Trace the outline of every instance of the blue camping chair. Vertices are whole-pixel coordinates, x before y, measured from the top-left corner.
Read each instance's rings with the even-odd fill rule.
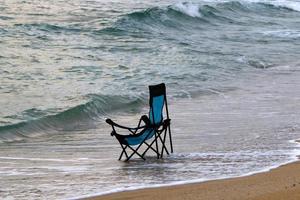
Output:
[[[173,148],[171,135],[170,124],[171,119],[169,117],[166,95],[166,88],[164,83],[161,84],[149,86],[150,95],[149,106],[150,104],[149,116],[143,115],[140,119],[137,127],[132,128],[120,125],[114,122],[110,119],[106,119],[106,122],[112,126],[112,130],[111,135],[116,137],[122,147],[122,151],[120,155],[119,159],[120,161],[125,153],[127,162],[135,154],[144,160],[146,152],[150,149],[154,151],[158,158],[162,158],[164,151],[169,155],[169,152],[166,146],[166,137],[168,132],[171,150],[171,153],[173,153]],[[118,134],[116,130],[117,128],[122,129],[126,129],[131,133],[128,135],[124,135]],[[145,150],[141,153],[137,152],[143,144],[147,146]],[[163,118],[163,109],[165,106],[166,119]],[[132,152],[130,155],[126,152],[129,148]],[[159,151],[159,141],[161,144],[161,151]],[[155,144],[155,147],[152,146]]]

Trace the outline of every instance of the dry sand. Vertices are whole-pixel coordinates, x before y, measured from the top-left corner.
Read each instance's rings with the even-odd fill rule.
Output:
[[[244,177],[219,180],[203,182],[204,183],[189,184],[156,188],[148,189],[141,189],[133,191],[129,191],[116,193],[90,198],[92,200],[160,200],[164,200],[168,199],[177,200],[249,200],[300,200],[300,162],[295,162],[272,170],[268,172],[260,173]]]

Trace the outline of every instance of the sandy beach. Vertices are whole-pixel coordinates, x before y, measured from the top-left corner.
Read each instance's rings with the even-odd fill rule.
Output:
[[[130,199],[135,200],[139,199],[148,200],[161,200],[165,199],[180,200],[194,200],[198,199],[221,200],[296,200],[300,200],[300,162],[297,162],[285,165],[267,172],[260,173],[248,176],[242,177],[211,181],[200,183],[164,187],[122,192],[90,198],[86,199],[95,200],[113,200],[123,199],[121,200]]]

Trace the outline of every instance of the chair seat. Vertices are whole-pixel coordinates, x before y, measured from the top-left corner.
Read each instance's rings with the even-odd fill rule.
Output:
[[[127,145],[137,145],[141,143],[145,140],[151,139],[154,135],[155,133],[154,129],[150,128],[147,128],[145,129],[138,134],[134,135],[129,135],[123,136],[123,140],[125,141]]]

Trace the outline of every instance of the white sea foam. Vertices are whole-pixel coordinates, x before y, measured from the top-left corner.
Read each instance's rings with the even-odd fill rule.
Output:
[[[178,3],[174,5],[174,9],[187,15],[193,17],[200,17],[202,16],[200,12],[199,11],[199,6],[191,3]]]
[[[191,180],[179,181],[175,181],[170,183],[162,184],[144,184],[137,186],[121,187],[103,192],[96,193],[88,195],[84,195],[79,197],[73,198],[74,200],[77,199],[87,198],[102,195],[120,192],[125,191],[130,191],[139,189],[152,188],[156,188],[160,187],[180,185],[184,184],[197,183],[201,183],[207,181],[216,180],[220,180],[229,178],[233,178],[249,176],[255,174],[269,171],[276,168],[299,160],[298,157],[300,154],[300,149],[296,147],[300,147],[300,143],[295,140],[289,140],[288,142],[295,145],[295,147],[296,148],[292,150],[288,152],[287,152],[283,150],[274,151],[266,153],[262,153],[256,152],[262,155],[268,156],[272,155],[281,154],[281,153],[286,154],[290,156],[290,159],[284,162],[277,162],[267,167],[259,169],[253,169],[253,171],[247,173],[243,173],[239,175],[228,176],[224,175],[220,176],[217,178],[200,178]],[[208,155],[205,153],[191,153],[187,154],[181,153],[174,153],[173,156],[178,158],[181,157],[189,158],[198,157],[202,157]],[[232,157],[233,156],[241,156],[241,153],[237,152],[233,152],[228,154],[228,156]],[[252,153],[254,152],[247,151],[243,152],[247,154],[253,154],[250,156],[254,156],[256,155]],[[213,155],[222,156],[224,156],[224,154],[215,152],[217,153],[213,153]]]
[[[288,0],[244,0],[239,1],[242,3],[244,2],[247,3],[265,3],[273,5],[277,7],[283,7],[296,11],[300,11],[300,2],[299,2]],[[201,13],[199,10],[199,5],[194,4],[189,2],[182,2],[175,4],[173,7],[174,9],[187,15],[193,17],[202,17]],[[230,0],[212,0],[214,1],[209,0],[208,1],[204,1],[204,3],[213,3],[211,2],[217,3],[226,2],[230,2]]]
[[[22,160],[33,161],[37,161],[54,162],[76,162],[80,161],[89,160],[88,158],[84,158],[72,159],[57,159],[41,158],[34,158],[18,157],[0,157],[0,159],[7,160]],[[94,158],[93,160],[95,160]]]
[[[290,152],[291,156],[290,160],[285,162],[279,163],[275,163],[271,166],[263,168],[264,169],[257,170],[237,176],[220,176],[217,178],[209,179],[211,178],[205,178],[190,180],[182,181],[178,181],[166,184],[150,184],[152,185],[146,184],[138,186],[127,187],[114,189],[104,192],[94,193],[94,194],[79,196],[81,197],[72,198],[70,198],[74,200],[93,197],[103,195],[109,194],[126,191],[130,191],[140,189],[154,188],[179,185],[194,183],[202,183],[208,181],[215,180],[219,180],[231,178],[243,177],[248,176],[259,173],[266,172],[284,165],[294,162],[298,161],[298,157],[297,156],[299,155],[300,151],[295,149],[294,151]],[[294,140],[291,140],[290,143],[297,143],[300,147],[300,144]],[[190,156],[195,156],[199,154],[197,153],[193,155]]]
[[[253,3],[265,3],[273,5],[279,7],[283,7],[291,9],[295,11],[300,11],[300,2],[296,0],[241,0],[238,2]],[[219,3],[226,2],[230,2],[233,0],[205,0],[202,2],[209,3]]]
[[[279,6],[288,8],[296,11],[300,11],[300,2],[289,1],[283,0],[279,0],[281,1],[269,2],[276,6]]]
[[[243,0],[244,2],[259,3],[266,3],[271,4],[275,6],[281,7],[285,7],[291,9],[295,11],[300,11],[300,2],[289,0]]]
[[[277,37],[284,38],[288,38],[295,39],[300,38],[300,32],[299,30],[295,30],[287,29],[285,30],[275,30],[267,31],[263,32],[264,35]]]

